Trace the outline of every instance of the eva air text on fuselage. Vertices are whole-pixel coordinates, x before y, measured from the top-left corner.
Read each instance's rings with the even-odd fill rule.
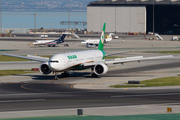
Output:
[[[69,55],[71,56],[67,56],[69,60],[72,59],[77,59],[77,56],[75,55]]]

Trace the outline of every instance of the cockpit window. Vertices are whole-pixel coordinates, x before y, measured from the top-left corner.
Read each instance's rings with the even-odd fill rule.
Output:
[[[54,63],[58,63],[60,62],[56,60],[52,60],[49,62]]]

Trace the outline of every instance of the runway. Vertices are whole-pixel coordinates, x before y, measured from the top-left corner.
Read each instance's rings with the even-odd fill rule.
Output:
[[[35,83],[23,84],[19,83],[17,84],[0,84],[0,88],[1,92],[0,96],[0,102],[1,112],[4,111],[11,111],[34,110],[57,109],[73,108],[77,108],[98,107],[119,106],[140,105],[156,104],[171,103],[179,103],[180,95],[180,89],[171,89],[165,90],[167,89],[160,90],[156,89],[150,90],[121,90],[123,89],[116,91],[118,90],[113,91],[107,90],[90,90],[74,89],[70,87],[72,85],[66,84],[45,84]]]

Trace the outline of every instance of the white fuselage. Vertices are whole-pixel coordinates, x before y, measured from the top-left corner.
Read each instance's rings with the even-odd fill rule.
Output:
[[[99,44],[99,39],[95,40],[97,39],[93,40],[88,39],[90,40],[85,40],[82,42],[80,43],[82,44],[91,43],[95,44]]]
[[[50,60],[49,65],[51,70],[57,72],[65,71],[67,70],[71,70],[73,69],[74,70],[79,68],[75,68],[79,65],[82,65],[84,63],[88,63],[96,61],[102,61],[103,56],[103,52],[99,50],[87,50],[87,51],[71,52],[67,53],[57,54],[51,57]]]
[[[85,40],[82,42],[80,43],[82,44],[91,43],[95,44],[99,44],[99,41],[101,40],[97,39],[93,39],[91,40],[90,38],[89,40]],[[105,43],[108,42],[109,42],[113,39],[111,38],[107,38],[106,40],[105,38]]]
[[[56,44],[58,43],[54,40],[37,40],[37,41],[32,44],[35,45],[45,45],[50,43],[50,44],[54,43],[52,44]]]
[[[88,39],[90,40],[85,40],[82,42],[80,43],[83,44],[91,43],[94,44],[99,44],[100,39]],[[113,33],[110,33],[108,37],[108,38],[105,39],[105,43],[112,41],[112,37]]]

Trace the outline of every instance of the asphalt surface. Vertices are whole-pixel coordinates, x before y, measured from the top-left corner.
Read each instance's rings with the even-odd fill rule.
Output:
[[[157,89],[149,90],[120,90],[116,91],[102,90],[89,90],[75,89],[70,87],[70,85],[66,84],[51,84],[31,83],[27,83],[25,84],[19,83],[15,84],[0,84],[0,91],[1,89],[0,97],[1,95],[0,102],[1,112],[4,111],[13,111],[34,110],[55,109],[74,108],[78,108],[97,107],[118,106],[141,105],[170,103],[179,103],[180,95],[180,89],[165,89],[161,90]]]
[[[3,113],[3,112],[7,113],[10,111],[40,110],[63,109],[89,108],[94,107],[114,107],[118,106],[123,107],[127,107],[135,105],[141,105],[139,106],[155,104],[154,106],[162,104],[171,104],[179,106],[180,94],[180,90],[179,86],[175,87],[150,88],[118,89],[108,89],[109,85],[114,84],[126,82],[129,80],[140,80],[149,79],[173,75],[177,75],[180,71],[179,66],[180,66],[179,57],[175,59],[170,60],[168,59],[154,60],[138,63],[129,63],[123,66],[114,65],[116,66],[109,70],[107,74],[100,78],[93,78],[89,77],[90,71],[80,72],[75,72],[71,74],[69,78],[62,78],[59,74],[59,81],[53,81],[54,75],[50,75],[46,76],[38,74],[33,73],[29,75],[20,75],[4,77],[0,77],[0,112]],[[129,53],[122,56],[142,55],[149,56],[154,56],[154,53],[147,54],[141,51],[145,50],[152,51],[161,50],[165,50],[169,47],[174,50],[180,49],[179,48],[178,42],[162,41],[145,41],[143,40],[123,41],[116,40],[111,43],[106,45],[106,49],[108,53],[117,52],[120,48],[122,51],[126,47],[127,50],[136,50],[139,52]],[[35,49],[27,46],[25,42],[0,42],[3,43],[0,45],[3,49],[8,50],[7,48],[17,49],[20,51],[8,51],[7,53],[24,55],[28,53],[46,55],[58,53],[66,51],[82,49],[88,49],[83,47],[78,43],[72,45],[68,48],[61,47],[51,48],[40,47]],[[40,63],[34,62],[33,63],[29,62],[22,62],[0,63],[0,65],[4,70],[5,67],[14,68],[29,68],[36,67]],[[133,113],[133,111],[129,111],[128,113]],[[95,85],[95,88],[91,87]],[[155,107],[153,110],[156,111]],[[140,110],[141,108],[136,111]]]
[[[35,41],[35,36],[34,34],[12,34],[12,36],[14,36],[15,35],[16,37],[0,37],[0,41],[26,41],[31,42]],[[67,42],[81,41],[91,39],[98,39],[100,38],[100,34],[79,34],[77,35],[81,38],[76,39],[78,38],[73,38],[73,36],[69,37],[71,38],[67,37],[66,38],[65,40],[69,41]],[[134,37],[133,35],[129,35],[123,34],[125,35],[119,34],[116,35],[119,36],[119,39],[124,39],[122,40],[126,39],[129,40],[127,39],[131,39],[142,40],[146,38],[144,37],[146,36],[142,35],[137,35]],[[36,38],[36,40],[52,39],[57,39],[62,35],[60,34],[48,34],[48,38],[41,38],[39,33],[38,35],[37,33]],[[152,36],[148,35],[146,37],[147,37],[146,40],[147,39]],[[170,36],[165,37],[168,39],[170,39]],[[105,35],[108,36],[108,34]]]
[[[78,81],[80,78],[82,82],[84,78],[85,79],[94,79],[89,76],[90,72],[76,72],[70,74],[70,77],[66,78],[62,78],[59,74],[59,81],[53,81],[53,75],[46,76],[42,75],[30,74],[32,81],[23,81],[19,82],[14,80],[14,82],[8,81],[0,84],[0,112],[9,111],[37,110],[56,109],[78,108],[97,107],[122,106],[139,105],[159,104],[163,104],[172,103],[179,104],[180,94],[180,88],[176,87],[168,89],[166,88],[140,89],[82,89],[74,88],[74,84],[71,84],[72,81]],[[105,75],[101,79],[116,77],[122,78],[123,77],[132,75],[132,77],[136,78],[135,73],[142,72],[141,75],[146,76],[143,72],[148,71],[156,71],[157,69],[161,70],[170,69],[177,69],[180,63],[176,61],[175,63],[167,63],[163,62],[161,65],[155,64],[150,65],[132,68],[121,69],[121,68],[115,70],[111,70]],[[25,75],[18,75],[21,76],[27,76]],[[139,74],[136,75],[140,76]]]
[[[100,34],[78,34],[78,36],[83,38],[86,37],[84,38],[88,37],[93,38],[97,38],[98,37],[99,39]],[[12,36],[16,35],[16,37],[34,37],[35,35],[33,34],[12,34]],[[60,34],[48,34],[48,37],[59,37],[62,35]],[[36,37],[38,37],[42,34],[37,34],[36,33]],[[45,35],[46,35],[46,34],[45,33]]]
[[[12,34],[12,36],[13,36],[15,35],[16,37],[0,37],[0,41],[26,41],[31,42],[35,41],[35,36],[34,34]],[[68,40],[68,42],[82,41],[90,38],[93,39],[98,39],[100,38],[100,34],[85,34],[87,35],[83,34],[79,34],[80,39],[79,37],[79,39],[75,38],[70,38],[70,39],[66,37],[66,40]],[[36,38],[36,40],[42,40],[46,39],[44,40],[49,39],[55,39],[53,40],[60,38],[61,34],[48,34],[48,38],[41,38],[39,33],[38,35],[37,33]]]
[[[15,41],[13,42],[18,41],[34,42],[35,40],[35,38],[33,37],[11,37],[13,38],[9,37],[0,37],[0,41]],[[58,37],[53,37],[43,38],[37,37],[36,40],[56,40],[60,38]],[[72,39],[73,38],[70,39],[66,38],[66,41],[71,42],[75,42],[80,41],[81,43],[84,39],[85,38],[75,39],[76,38]]]

